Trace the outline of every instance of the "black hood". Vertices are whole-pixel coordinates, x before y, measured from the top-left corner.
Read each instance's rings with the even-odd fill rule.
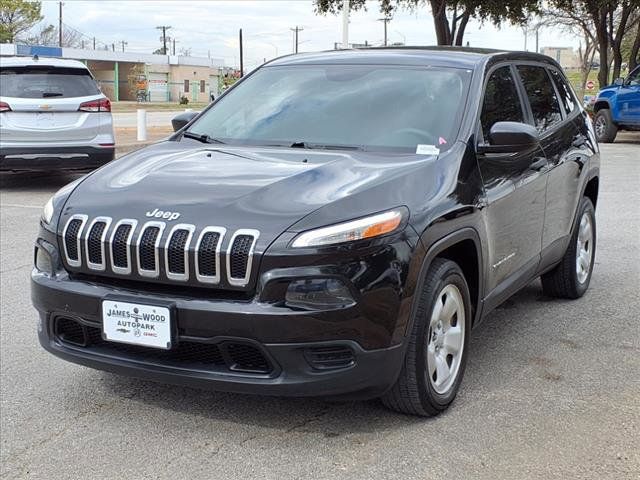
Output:
[[[384,188],[390,183],[403,178],[425,184],[425,177],[416,179],[410,173],[432,162],[435,157],[362,152],[328,151],[264,147],[202,145],[191,142],[176,142],[168,141],[137,151],[111,163],[86,178],[74,191],[66,203],[61,220],[61,225],[72,214],[105,215],[114,219],[131,218],[146,221],[146,212],[156,209],[180,214],[179,218],[167,223],[188,223],[201,227],[207,225],[222,226],[231,231],[243,228],[256,229],[261,231],[257,249],[263,251],[283,230],[295,229],[295,224],[308,215],[327,205],[334,205],[347,197],[352,210],[355,199],[361,212],[344,212],[346,219],[404,204],[401,188]],[[372,190],[388,192],[383,196],[365,193]]]

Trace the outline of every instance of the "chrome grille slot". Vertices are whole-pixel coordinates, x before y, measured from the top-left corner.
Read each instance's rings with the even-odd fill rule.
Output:
[[[222,244],[226,233],[226,229],[221,227],[205,227],[202,231],[196,244],[195,253],[195,261],[196,277],[199,282],[217,284],[220,280],[220,271],[221,267],[220,260],[220,253]]]
[[[73,267],[79,267],[81,264],[81,235],[88,218],[87,215],[76,214],[76,215],[71,216],[64,228],[62,235],[63,239],[63,247],[66,259],[68,264]]]
[[[240,229],[235,232],[230,241],[227,253],[227,270],[228,280],[231,285],[238,286],[244,286],[248,284],[250,278],[254,247],[259,235],[258,230]]]
[[[174,280],[187,281],[189,277],[189,247],[193,233],[195,229],[195,225],[179,224],[173,227],[169,235],[165,247],[165,254],[166,274],[168,278]]]
[[[111,217],[96,217],[90,224],[87,231],[85,242],[87,266],[91,269],[96,270],[105,270],[106,266],[105,253],[105,242],[107,231],[111,222]]]
[[[159,245],[165,225],[163,222],[148,222],[143,225],[137,244],[137,251],[138,273],[142,276],[152,277],[154,278],[159,276]]]
[[[132,270],[131,263],[131,246],[134,232],[137,225],[137,221],[132,219],[122,219],[114,227],[110,241],[111,267],[114,273],[121,274],[130,274]]]

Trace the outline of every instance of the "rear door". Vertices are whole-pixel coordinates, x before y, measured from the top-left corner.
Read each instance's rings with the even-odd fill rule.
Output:
[[[9,105],[11,110],[1,113],[2,142],[31,142],[36,143],[92,140],[100,133],[102,114],[79,111],[80,105],[85,102],[103,98],[99,88],[87,69],[79,68],[64,68],[48,65],[14,66],[0,69],[0,99]]]
[[[527,97],[534,124],[540,135],[540,141],[549,164],[544,227],[542,231],[542,248],[544,252],[555,250],[559,253],[564,253],[564,245],[571,230],[572,223],[579,196],[580,175],[584,162],[581,147],[585,139],[577,124],[579,112],[577,102],[570,89],[564,82],[564,76],[553,68],[537,64],[525,64],[516,66]]]
[[[504,283],[505,290],[519,279],[528,277],[538,266],[541,248],[541,235],[544,219],[546,180],[545,173],[547,162],[542,149],[513,154],[478,154],[478,162],[483,180],[487,201],[485,216],[488,235],[489,274],[486,281],[490,292]],[[517,84],[517,75],[512,65],[506,64],[490,70],[486,83],[480,120],[481,125],[480,142],[488,143],[489,131],[495,122],[504,121],[528,123],[531,119],[524,107],[523,96]],[[500,295],[497,291],[494,298],[500,300]]]

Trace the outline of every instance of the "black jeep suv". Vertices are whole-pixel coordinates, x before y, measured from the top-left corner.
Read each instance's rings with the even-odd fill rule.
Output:
[[[593,266],[596,237],[594,210],[598,194],[599,154],[592,127],[557,63],[538,54],[447,48],[404,48],[356,50],[289,56],[268,63],[247,76],[195,118],[174,122],[180,129],[169,139],[121,158],[57,192],[45,207],[35,251],[31,298],[39,313],[39,340],[45,349],[64,359],[87,366],[153,380],[259,394],[364,398],[379,397],[391,408],[416,415],[433,415],[445,409],[456,396],[467,360],[470,331],[498,304],[540,275],[547,295],[575,299],[586,293]]]

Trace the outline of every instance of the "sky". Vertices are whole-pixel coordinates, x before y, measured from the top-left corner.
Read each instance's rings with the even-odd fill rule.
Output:
[[[229,1],[169,1],[135,0],[116,1],[98,0],[64,0],[63,5],[63,22],[83,33],[89,38],[95,36],[99,44],[115,45],[121,50],[121,41],[126,41],[125,51],[151,53],[161,46],[161,32],[155,28],[161,25],[171,25],[168,35],[176,39],[176,50],[190,49],[193,56],[221,58],[226,66],[237,66],[239,62],[238,45],[238,29],[243,28],[245,67],[250,69],[276,56],[293,53],[293,33],[290,29],[298,26],[304,29],[299,33],[299,52],[330,50],[342,37],[342,21],[340,15],[315,15],[312,0],[269,1],[254,1],[237,0]],[[432,19],[426,6],[414,12],[397,11],[388,26],[388,42],[405,42],[408,45],[434,45],[436,40]],[[475,47],[525,49],[525,36],[522,28],[507,25],[497,28],[489,23],[481,24],[472,20],[466,30],[465,40]],[[366,11],[351,12],[348,40],[357,43],[382,44],[384,32],[377,2],[370,2]],[[544,29],[540,31],[540,46],[578,47],[578,39],[558,30]],[[43,24],[58,24],[58,1],[44,0],[42,4]],[[529,34],[527,50],[535,50],[535,35]]]

